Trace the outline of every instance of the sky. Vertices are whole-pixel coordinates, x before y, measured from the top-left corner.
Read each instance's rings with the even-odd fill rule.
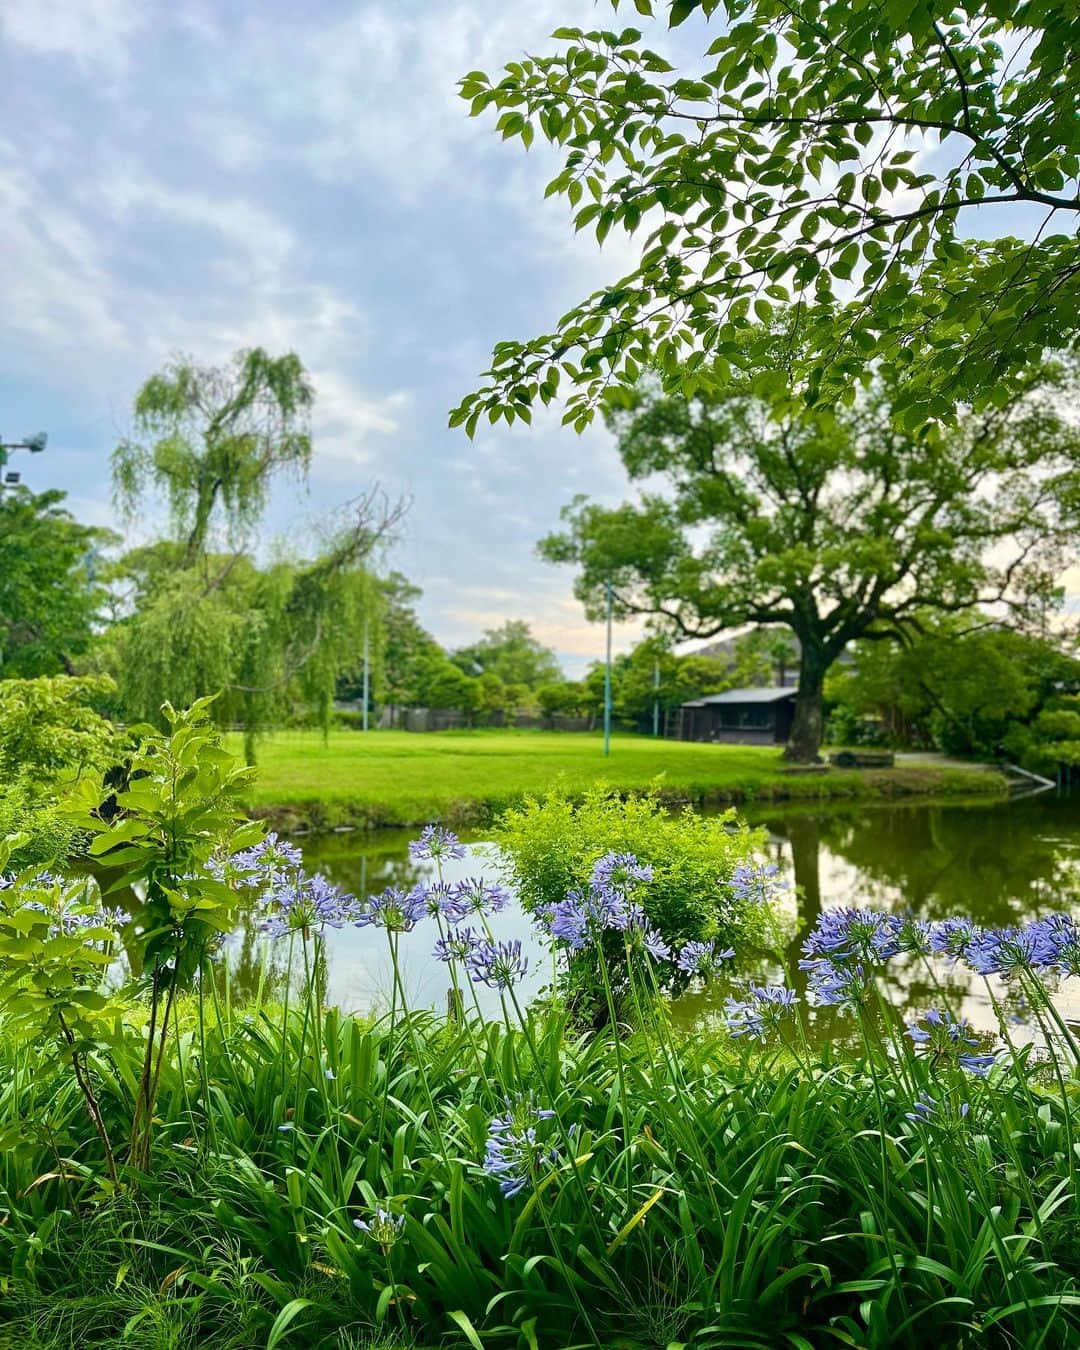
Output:
[[[598,19],[591,0],[214,0],[3,0],[0,4],[0,295],[0,437],[48,431],[48,451],[16,466],[33,489],[63,487],[78,518],[113,526],[108,455],[129,429],[131,403],[140,384],[175,352],[216,363],[244,345],[298,351],[316,384],[315,455],[306,491],[284,483],[274,495],[265,529],[302,551],[318,520],[376,483],[413,503],[388,562],[423,587],[420,617],[451,648],[510,618],[525,618],[573,676],[603,652],[603,633],[584,619],[568,572],[540,562],[534,548],[577,492],[613,504],[628,493],[611,437],[599,426],[580,436],[560,426],[558,412],[538,412],[532,427],[481,427],[474,442],[446,427],[447,413],[477,383],[495,341],[546,332],[577,299],[630,270],[638,247],[613,233],[601,250],[588,234],[574,236],[563,198],[542,199],[557,162],[548,148],[501,142],[489,117],[470,119],[454,85],[470,69],[493,71],[528,50],[549,50],[553,27]],[[647,32],[649,44],[674,58],[703,47],[690,23],[677,33]],[[640,629],[627,624],[616,631],[616,649],[630,645]],[[135,526],[145,536],[157,522],[146,515]]]
[[[446,426],[448,410],[477,383],[495,341],[545,331],[577,298],[627,270],[634,255],[625,241],[574,237],[565,203],[542,195],[556,164],[549,150],[501,142],[487,118],[470,119],[454,87],[459,76],[540,49],[555,26],[596,17],[592,0],[310,0],[303,7],[277,0],[4,0],[0,8],[0,214],[5,224],[0,273],[0,435],[10,440],[43,428],[50,436],[46,453],[16,465],[31,488],[61,487],[79,519],[114,525],[108,455],[130,426],[131,402],[142,381],[178,351],[212,363],[245,345],[298,351],[316,387],[315,453],[307,491],[286,483],[275,493],[265,528],[301,548],[316,520],[376,482],[413,503],[389,561],[424,588],[421,617],[442,643],[458,646],[507,618],[525,618],[573,674],[602,653],[603,634],[584,620],[568,571],[541,563],[534,548],[575,492],[617,502],[627,489],[611,438],[601,427],[579,437],[548,413],[528,427],[481,429],[474,442]],[[627,625],[615,641],[628,646],[636,630]]]

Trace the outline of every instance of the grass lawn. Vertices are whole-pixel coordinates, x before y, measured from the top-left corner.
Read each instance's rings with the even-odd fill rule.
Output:
[[[504,730],[461,731],[425,734],[390,731],[337,730],[325,742],[318,731],[283,731],[259,743],[259,776],[248,801],[253,811],[290,826],[413,825],[438,819],[462,824],[479,822],[528,793],[541,793],[558,785],[576,794],[600,780],[626,790],[642,789],[657,781],[665,796],[698,804],[757,799],[884,797],[917,793],[931,795],[985,794],[1004,790],[1003,779],[983,769],[908,763],[889,770],[828,770],[822,773],[794,772],[782,763],[779,749],[662,741],[635,735],[615,735],[609,759],[604,760],[600,735]]]

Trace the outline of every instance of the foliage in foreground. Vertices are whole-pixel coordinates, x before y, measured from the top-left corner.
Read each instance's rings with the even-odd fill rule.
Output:
[[[1061,1097],[1021,1081],[998,1084],[992,1111],[981,1095],[967,1118],[918,1125],[897,1082],[882,1087],[863,1067],[823,1062],[807,1072],[774,1055],[733,1061],[729,1041],[719,1036],[684,1046],[670,1071],[643,1040],[624,1047],[623,1090],[611,1041],[570,1037],[557,1016],[535,1018],[522,1030],[462,1030],[418,1013],[393,1028],[327,1014],[317,1037],[300,1008],[281,1027],[275,1015],[233,1016],[206,1030],[205,1083],[195,1066],[198,1032],[189,1024],[161,1079],[159,1155],[153,1174],[106,1192],[78,1098],[50,1056],[13,1048],[5,1036],[0,1247],[4,1317],[51,1347],[118,1344],[125,1326],[138,1346],[361,1345],[379,1328],[402,1329],[407,1344],[753,1347],[1075,1344],[1080,1322],[1059,1296],[1073,1297],[1080,1260]],[[536,1102],[555,1102],[573,1138],[558,1167],[539,1164],[535,1186],[508,1200],[481,1167],[491,1120],[531,1090]],[[92,1060],[107,1118],[123,1112],[135,1063],[96,1052]],[[353,1225],[383,1208],[394,1216],[385,1248]],[[544,1148],[559,1149],[558,1130],[548,1121]]]
[[[444,884],[441,864],[464,851],[450,832],[431,826],[411,848],[435,873],[429,881],[359,901],[304,870],[296,848],[235,823],[235,797],[245,775],[209,732],[200,706],[146,744],[120,820],[98,827],[94,850],[140,884],[128,893],[133,919],[110,910],[92,881],[22,872],[0,891],[0,1313],[23,1345],[245,1346],[411,1345],[712,1350],[716,1347],[1074,1346],[1080,1333],[1075,1038],[1048,996],[1046,981],[1080,975],[1080,926],[1066,913],[1001,931],[950,918],[934,925],[871,911],[826,911],[803,947],[813,1004],[846,1009],[863,1042],[858,1061],[811,1050],[795,990],[753,984],[726,1004],[726,1032],[682,1038],[671,1027],[662,995],[679,973],[703,979],[739,955],[710,941],[669,945],[644,908],[658,869],[613,850],[592,861],[587,880],[538,912],[556,967],[589,960],[611,1016],[599,1033],[577,1031],[557,1005],[525,1012],[514,989],[525,968],[520,943],[495,942],[486,918],[505,898],[483,880]],[[881,967],[898,958],[931,961],[938,952],[1026,996],[1045,1048],[1040,1058],[1015,1045],[991,984],[1007,1051],[997,1056],[945,1008],[926,1011],[905,1030],[880,998]],[[322,1008],[323,931],[349,922],[382,930],[394,960],[391,1014],[373,1026]],[[245,898],[293,968],[282,1007],[233,1008],[214,938]],[[456,992],[483,982],[502,995],[502,1022],[442,1017],[409,1011],[397,958],[399,935],[426,924]],[[100,978],[123,939],[136,975],[119,990]],[[622,946],[624,967],[613,979],[610,943]]]

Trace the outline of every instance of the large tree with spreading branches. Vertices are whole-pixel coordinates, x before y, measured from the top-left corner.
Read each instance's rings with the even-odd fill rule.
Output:
[[[1080,508],[1080,430],[1062,409],[1077,393],[1076,377],[1062,365],[1043,365],[1006,405],[961,415],[944,441],[922,439],[897,428],[891,387],[878,379],[848,408],[811,407],[780,389],[768,398],[756,378],[735,376],[690,398],[665,395],[654,380],[639,386],[608,419],[630,478],[650,485],[637,502],[609,509],[578,498],[564,510],[565,530],[542,541],[545,558],[577,565],[576,591],[592,617],[600,617],[608,583],[619,614],[650,614],[681,636],[703,637],[749,625],[785,625],[799,642],[799,681],[795,720],[786,754],[797,762],[814,760],[822,740],[822,690],[828,669],[847,645],[861,638],[911,633],[927,616],[965,612],[980,604],[1016,625],[1039,626],[1060,596],[1058,579],[1074,544]],[[782,371],[784,339],[773,337],[770,362]]]
[[[576,229],[643,235],[639,264],[574,307],[540,338],[498,343],[486,380],[450,417],[472,434],[480,417],[529,420],[532,405],[566,396],[566,420],[581,429],[614,385],[632,386],[647,367],[659,370],[667,393],[706,394],[735,368],[763,370],[763,354],[744,342],[745,326],[782,308],[800,359],[796,385],[809,403],[834,399],[876,367],[892,384],[894,410],[910,431],[952,419],[959,400],[981,407],[1008,400],[1015,375],[1048,350],[1066,349],[1080,333],[1080,8],[1071,0],[902,0],[633,0],[639,15],[678,28],[680,65],[653,49],[637,29],[558,29],[556,52],[514,60],[495,78],[473,70],[460,83],[473,114],[491,114],[503,139],[547,138],[565,161],[547,189],[568,199]],[[684,57],[696,39],[702,56]]]

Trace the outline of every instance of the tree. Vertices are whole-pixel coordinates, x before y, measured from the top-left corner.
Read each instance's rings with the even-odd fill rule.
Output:
[[[393,571],[377,582],[381,600],[381,629],[382,635],[381,676],[376,691],[380,701],[391,707],[416,706],[420,704],[419,685],[432,659],[442,654],[441,648],[417,617],[414,605],[422,594],[421,588],[413,584],[401,572]]]
[[[506,684],[523,684],[533,688],[559,679],[561,674],[555,652],[540,643],[532,634],[528,624],[519,620],[509,620],[499,628],[487,630],[481,640],[451,653],[451,659],[467,674],[476,676],[488,672],[496,673]]]
[[[365,624],[377,623],[381,600],[369,565],[372,554],[406,509],[373,489],[315,528],[314,549],[306,556],[283,554],[262,565],[247,548],[275,477],[283,469],[305,472],[312,448],[306,426],[313,395],[305,370],[294,353],[276,359],[255,348],[218,369],[176,360],[145,384],[136,401],[136,423],[153,443],[124,443],[113,456],[116,494],[131,511],[152,487],[166,491],[173,537],[127,554],[117,570],[129,610],[104,638],[98,662],[117,676],[125,713],[156,720],[163,702],[181,706],[218,692],[210,713],[220,725],[243,724],[250,761],[257,734],[274,723],[295,700],[315,709],[326,729],[339,676],[357,666]],[[223,536],[235,545],[229,553],[210,549],[210,542]]]
[[[844,647],[857,639],[912,631],[926,615],[965,612],[977,604],[996,603],[1017,622],[1039,620],[1054,601],[1065,548],[1072,548],[1080,493],[1080,434],[1054,406],[1076,383],[1061,367],[1047,367],[1030,376],[1028,391],[1003,408],[963,418],[944,446],[897,431],[888,389],[878,383],[849,410],[810,409],[792,399],[764,400],[754,380],[734,378],[708,396],[666,398],[651,384],[638,389],[629,407],[609,415],[624,465],[635,481],[662,475],[670,491],[644,494],[640,502],[606,510],[579,497],[563,512],[567,530],[541,543],[546,559],[579,565],[576,592],[594,617],[602,611],[604,583],[613,582],[617,614],[652,613],[684,636],[707,636],[749,624],[785,625],[800,644],[798,697],[787,757],[804,762],[815,759],[822,737],[822,692],[825,675]]]
[[[551,718],[557,715],[578,716],[584,715],[592,709],[594,701],[585,684],[579,681],[559,680],[541,686],[535,691],[538,705],[544,717]]]
[[[797,382],[810,403],[846,390],[872,365],[906,380],[895,405],[911,430],[927,417],[951,420],[958,398],[986,407],[1008,394],[1008,379],[1045,351],[1071,346],[1080,330],[1080,122],[1080,12],[1071,0],[970,0],[944,7],[931,0],[886,5],[857,0],[634,0],[639,14],[667,16],[671,27],[716,15],[722,31],[701,29],[704,56],[679,69],[643,43],[638,30],[559,28],[557,53],[512,61],[497,80],[473,70],[459,84],[473,114],[494,113],[502,136],[529,145],[538,133],[562,151],[565,164],[546,190],[568,198],[576,229],[591,228],[601,244],[612,230],[647,231],[637,267],[572,309],[542,338],[498,343],[482,389],[465,398],[450,420],[472,433],[480,416],[529,419],[531,405],[555,399],[561,375],[572,385],[565,419],[581,429],[613,385],[631,386],[648,366],[661,370],[667,393],[706,393],[746,356],[740,338],[751,310],[761,320],[779,303],[803,351]],[[762,361],[750,359],[763,384],[777,377]]]
[[[882,641],[859,645],[855,668],[830,684],[830,696],[856,716],[880,716],[887,727],[950,753],[996,759],[1004,752],[1016,753],[1031,740],[1050,733],[1064,691],[1080,689],[1080,665],[1063,633],[1054,638],[1012,631],[990,621],[986,615],[970,614],[936,620],[928,617],[921,631],[906,642]]]
[[[426,661],[417,692],[421,705],[434,709],[458,711],[466,715],[476,712],[482,705],[482,691],[479,679],[464,672],[440,651]]]
[[[113,453],[113,476],[117,499],[129,515],[137,509],[150,485],[165,493],[175,531],[185,540],[183,566],[193,566],[207,551],[214,514],[223,512],[234,539],[256,524],[264,510],[273,478],[285,469],[305,476],[311,459],[310,414],[315,394],[306,371],[295,352],[272,358],[261,347],[239,351],[224,366],[200,366],[188,357],[176,357],[142,386],[134,403],[134,426],[140,439],[123,441]]]
[[[95,551],[110,541],[108,532],[79,524],[63,506],[64,492],[51,491],[36,495],[23,488],[0,493],[0,674],[25,678],[74,672],[75,661],[89,645],[105,594],[95,563]]]

